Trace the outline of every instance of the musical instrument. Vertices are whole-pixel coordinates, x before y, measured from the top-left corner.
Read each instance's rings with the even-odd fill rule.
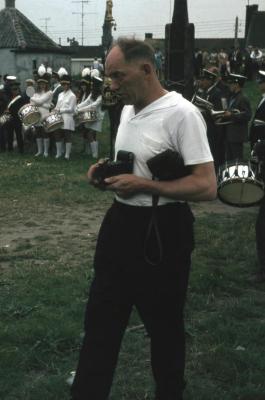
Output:
[[[111,90],[110,85],[111,87],[111,79],[109,78],[104,78],[104,80],[102,92],[102,107],[105,107],[112,106],[118,103],[120,97],[115,91]]]
[[[232,119],[223,118],[221,114],[219,117],[218,115],[215,121],[215,124],[218,125],[228,125],[233,123]],[[233,114],[239,114],[241,113],[240,110],[236,109],[232,109],[230,110],[226,110],[232,113]],[[225,112],[226,111],[223,111],[223,115]]]
[[[25,89],[27,90],[25,91],[27,96],[30,98],[35,94],[35,88],[33,86],[29,86]]]
[[[97,112],[94,110],[90,110],[92,111],[80,112],[74,117],[75,121],[75,125],[78,126],[81,124],[86,123],[94,122],[97,121]]]
[[[235,163],[226,163],[219,168],[218,179],[218,196],[221,201],[227,204],[238,207],[247,207],[255,205],[264,197],[264,183],[260,177],[259,164],[250,161],[247,163],[239,161]]]
[[[206,111],[211,112],[212,109],[213,111],[214,106],[212,103],[202,98],[195,93],[192,98],[191,101],[201,112],[205,112]]]
[[[47,117],[46,116],[42,122],[43,126],[47,133],[48,132],[52,132],[63,127],[64,123],[62,115],[56,111],[52,111]]]
[[[37,106],[33,106],[35,105],[29,103],[24,105],[19,109],[18,114],[19,117],[25,126],[28,126],[36,124],[40,121],[41,117],[41,115]]]
[[[12,119],[12,117],[10,113],[8,112],[4,112],[0,117],[0,126],[3,126]]]
[[[213,109],[214,105],[210,102],[202,98],[195,94],[192,99],[191,101],[202,113],[206,113],[210,114],[214,121],[216,125],[220,125],[225,123],[221,121],[221,117],[224,115],[225,111],[226,110],[215,110]],[[231,123],[230,120],[229,123]],[[226,124],[228,123],[227,121]]]
[[[265,121],[257,119],[254,119],[253,124],[254,127],[264,127],[265,129]]]

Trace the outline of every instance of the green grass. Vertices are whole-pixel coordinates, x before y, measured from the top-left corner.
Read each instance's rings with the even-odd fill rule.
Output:
[[[0,154],[0,396],[0,400],[68,400],[69,388],[65,381],[76,366],[82,331],[84,311],[90,282],[93,276],[93,257],[100,221],[112,198],[111,194],[97,191],[88,185],[85,178],[86,170],[93,160],[81,155],[81,143],[77,136],[72,158],[69,163],[53,160],[36,160],[31,154],[19,155]],[[192,205],[196,215],[196,241],[186,311],[187,361],[187,388],[184,400],[219,400],[264,399],[265,393],[264,375],[265,371],[264,342],[265,332],[265,285],[250,283],[249,278],[256,269],[255,234],[255,212],[253,208],[230,213],[224,208],[223,213],[217,212],[213,202],[213,206]],[[138,327],[127,331],[123,343],[111,396],[111,400],[152,400],[153,384],[150,368],[149,340],[136,313],[132,314],[129,328]],[[101,139],[101,150],[103,154],[108,154],[108,136],[106,127]]]

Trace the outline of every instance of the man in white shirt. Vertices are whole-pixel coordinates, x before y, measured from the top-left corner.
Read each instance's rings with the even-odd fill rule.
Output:
[[[108,400],[110,389],[121,343],[133,305],[137,309],[151,339],[151,360],[157,400],[181,400],[184,388],[185,340],[183,313],[189,274],[191,253],[194,247],[193,234],[193,216],[186,201],[210,200],[216,197],[216,182],[212,157],[208,145],[204,120],[195,106],[174,92],[168,93],[161,85],[156,75],[154,53],[148,44],[139,40],[122,38],[115,43],[106,58],[105,72],[112,80],[111,89],[118,92],[125,104],[122,114],[115,147],[116,156],[120,150],[134,153],[133,173],[114,176],[104,179],[105,190],[115,191],[116,196],[113,204],[105,216],[99,235],[95,257],[95,278],[92,284],[85,319],[85,334],[77,370],[71,391],[73,400]],[[170,149],[179,153],[189,171],[189,175],[178,179],[153,181],[146,161]],[[97,186],[96,171],[100,166],[99,162],[88,169],[89,182]]]

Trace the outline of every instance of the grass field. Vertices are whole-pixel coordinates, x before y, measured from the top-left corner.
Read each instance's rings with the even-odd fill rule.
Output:
[[[81,142],[76,138],[72,161],[35,159],[31,154],[19,155],[0,154],[0,373],[0,400],[68,400],[69,388],[66,383],[70,371],[75,370],[81,338],[84,310],[90,281],[93,275],[92,261],[99,225],[105,211],[112,199],[111,194],[98,191],[87,185],[85,174],[91,159],[81,155]],[[256,209],[235,209],[215,201],[192,205],[196,220],[196,249],[193,255],[193,264],[186,310],[187,360],[187,388],[184,400],[265,400],[265,365],[264,348],[265,326],[265,284],[253,284],[249,279],[256,268],[255,237],[254,232]],[[150,371],[149,342],[137,314],[133,313],[123,344],[112,393],[111,400],[151,400],[153,387]],[[107,125],[100,142],[102,154],[108,152]]]

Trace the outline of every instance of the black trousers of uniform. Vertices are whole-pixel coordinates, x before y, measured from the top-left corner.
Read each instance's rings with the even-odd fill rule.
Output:
[[[0,151],[3,152],[6,150],[6,131],[4,126],[0,126]]]
[[[261,202],[258,213],[256,221],[256,244],[257,254],[259,265],[260,271],[264,272],[265,274],[265,197],[264,197]]]
[[[22,132],[22,124],[19,118],[13,117],[12,119],[6,126],[7,137],[8,151],[12,151],[13,149],[13,145],[14,133],[15,131],[18,148],[20,153],[23,153],[24,149],[24,142]]]
[[[182,393],[184,389],[185,347],[185,338],[183,314],[189,275],[191,253],[194,245],[193,238],[193,216],[187,204],[176,204],[161,206],[157,208],[157,218],[163,252],[163,261],[158,265],[151,265],[146,258],[154,260],[158,257],[156,236],[153,231],[146,242],[146,234],[151,215],[151,207],[137,207],[124,205],[115,201],[104,218],[99,234],[94,263],[95,276],[91,286],[85,317],[85,335],[81,349],[75,379],[71,388],[72,400],[107,400],[109,395],[122,340],[133,306],[136,308],[150,337],[152,371],[156,386],[156,398],[160,400],[182,400]]]
[[[226,146],[226,161],[237,160],[242,160],[243,158],[243,142],[232,142],[226,141],[225,148]]]

